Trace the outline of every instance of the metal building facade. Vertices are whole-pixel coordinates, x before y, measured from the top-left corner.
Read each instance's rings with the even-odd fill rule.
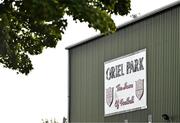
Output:
[[[76,45],[71,46],[67,48],[69,51],[69,122],[124,122],[126,119],[129,122],[148,122],[148,115],[152,115],[152,120],[158,122],[163,122],[162,114],[168,114],[174,122],[180,121],[180,1],[175,3],[132,21],[119,27],[116,32],[107,36],[98,36],[82,42]],[[141,110],[105,117],[104,116],[104,62],[139,50],[146,48],[147,56],[147,109]]]

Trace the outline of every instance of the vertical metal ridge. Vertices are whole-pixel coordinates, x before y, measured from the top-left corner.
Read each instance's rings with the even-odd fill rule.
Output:
[[[179,117],[180,113],[179,109],[180,107],[180,95],[179,97],[180,89],[180,46],[180,7],[176,7],[155,15],[151,17],[134,24],[128,26],[118,31],[111,35],[105,36],[94,40],[94,41],[85,43],[74,48],[70,49],[70,71],[71,69],[70,75],[71,79],[70,80],[72,88],[70,88],[73,98],[70,94],[71,99],[70,108],[72,121],[95,122],[96,120],[99,122],[123,122],[126,118],[130,122],[134,121],[138,122],[139,121],[143,122],[147,121],[147,115],[152,113],[153,121],[163,122],[161,117],[162,113],[167,113],[172,116],[174,116],[174,121],[180,121]],[[148,108],[145,110],[141,110],[127,113],[119,115],[116,115],[104,118],[104,72],[104,68],[103,64],[104,62],[145,48],[147,49],[147,94],[148,98],[147,101]]]

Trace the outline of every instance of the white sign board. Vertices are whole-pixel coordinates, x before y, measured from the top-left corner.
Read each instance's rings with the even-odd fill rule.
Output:
[[[104,114],[105,116],[109,116],[115,114],[116,114],[138,110],[147,108],[147,90],[146,85],[147,87],[146,72],[146,49],[144,49],[139,51],[108,61],[104,63]]]

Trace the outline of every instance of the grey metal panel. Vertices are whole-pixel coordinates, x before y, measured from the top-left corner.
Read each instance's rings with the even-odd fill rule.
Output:
[[[152,114],[153,121],[163,121],[161,117],[162,113],[166,113],[173,117],[173,121],[180,121],[180,52],[180,6],[175,7],[167,10],[133,24],[129,25],[113,34],[96,39],[93,41],[82,44],[70,49],[70,65],[69,69],[70,75],[70,122],[123,122],[126,118],[130,122],[144,121],[147,122],[148,114]],[[148,108],[146,109],[112,116],[104,117],[104,62],[136,51],[145,48],[147,49],[147,82]]]

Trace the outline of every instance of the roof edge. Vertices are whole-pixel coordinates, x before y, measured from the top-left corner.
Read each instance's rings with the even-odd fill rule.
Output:
[[[156,14],[164,11],[180,4],[180,0],[178,0],[165,6],[154,10],[143,15],[138,17],[138,18],[128,21],[122,24],[117,27],[117,31],[120,30],[120,29],[125,27],[129,25],[137,22],[144,19],[154,15]],[[91,41],[102,37],[105,35],[103,34],[100,34],[96,35],[86,39],[74,44],[68,46],[64,49],[68,50],[77,46]]]

